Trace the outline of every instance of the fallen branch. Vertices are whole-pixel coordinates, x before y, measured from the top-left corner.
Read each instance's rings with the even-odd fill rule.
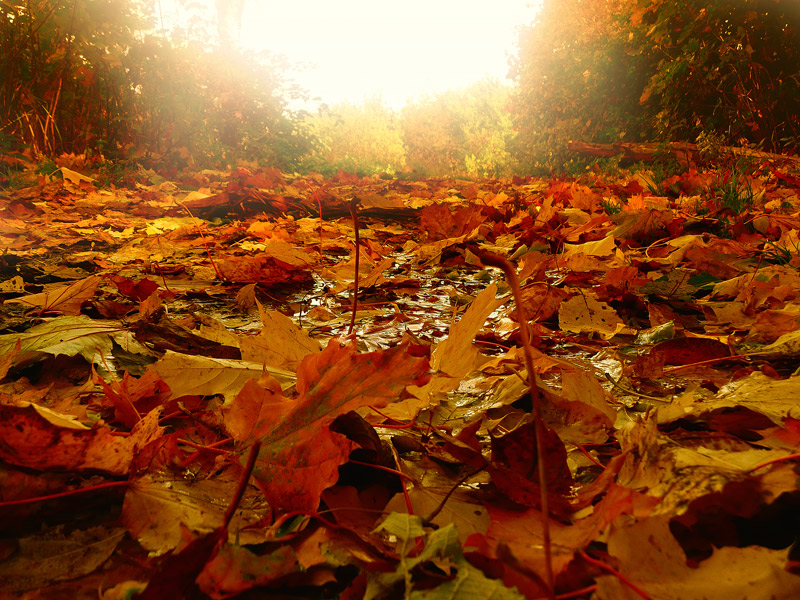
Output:
[[[592,143],[580,141],[574,141],[567,144],[569,151],[585,155],[599,157],[610,157],[619,156],[623,160],[650,162],[662,159],[667,155],[671,155],[675,159],[686,166],[698,164],[705,162],[697,145],[683,142],[655,143],[633,143],[629,142],[607,143]],[[757,160],[768,161],[783,165],[790,165],[800,168],[800,157],[765,152],[750,148],[726,146],[719,146],[719,153],[737,156],[746,156]]]

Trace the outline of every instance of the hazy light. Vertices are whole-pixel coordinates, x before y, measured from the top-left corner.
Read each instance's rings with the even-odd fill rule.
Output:
[[[241,42],[243,47],[285,54],[292,62],[308,62],[310,69],[293,74],[298,83],[326,103],[333,104],[346,100],[357,103],[369,96],[380,94],[388,105],[399,109],[409,99],[464,87],[485,77],[504,80],[508,73],[508,57],[514,50],[518,26],[530,23],[536,15],[531,0],[411,0],[389,2],[377,0],[250,0],[245,6]]]

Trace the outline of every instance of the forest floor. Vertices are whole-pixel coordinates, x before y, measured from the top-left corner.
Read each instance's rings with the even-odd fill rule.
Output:
[[[577,178],[482,180],[292,176],[272,170],[192,173],[173,183],[143,169],[129,188],[102,187],[73,164],[0,196],[0,598],[127,598],[146,587],[140,598],[235,597],[452,598],[469,589],[471,598],[717,599],[800,598],[800,403],[800,175],[792,167],[767,161],[761,165],[695,168],[670,176],[650,170],[588,173]],[[512,260],[523,286],[518,304],[501,269],[485,266],[487,253]],[[534,375],[527,370],[519,319],[527,323]],[[537,437],[536,404],[545,426]]]

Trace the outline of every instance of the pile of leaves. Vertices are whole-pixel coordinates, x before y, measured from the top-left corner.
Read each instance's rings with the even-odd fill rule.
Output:
[[[0,544],[0,589],[5,597],[88,598],[262,597],[421,598],[642,598],[665,599],[795,598],[800,594],[798,494],[800,319],[800,176],[785,165],[764,163],[744,171],[691,169],[663,180],[649,172],[588,175],[576,180],[391,180],[287,175],[276,170],[196,173],[175,184],[143,171],[132,189],[99,189],[89,177],[62,166],[57,177],[0,197]],[[523,284],[516,302],[501,271],[481,262],[488,254],[512,260]],[[522,338],[530,337],[533,374],[526,370]],[[534,397],[541,402],[541,434],[532,415]]]

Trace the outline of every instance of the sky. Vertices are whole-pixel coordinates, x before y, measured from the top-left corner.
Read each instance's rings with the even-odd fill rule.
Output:
[[[518,26],[531,23],[535,16],[534,0],[407,0],[390,2],[379,0],[246,0],[241,35],[241,46],[258,50],[264,49],[286,55],[290,60],[309,64],[310,68],[294,75],[296,82],[330,106],[345,100],[357,104],[369,96],[380,95],[388,106],[399,110],[408,101],[463,87],[487,77],[504,81],[509,71],[509,56],[515,52]]]

